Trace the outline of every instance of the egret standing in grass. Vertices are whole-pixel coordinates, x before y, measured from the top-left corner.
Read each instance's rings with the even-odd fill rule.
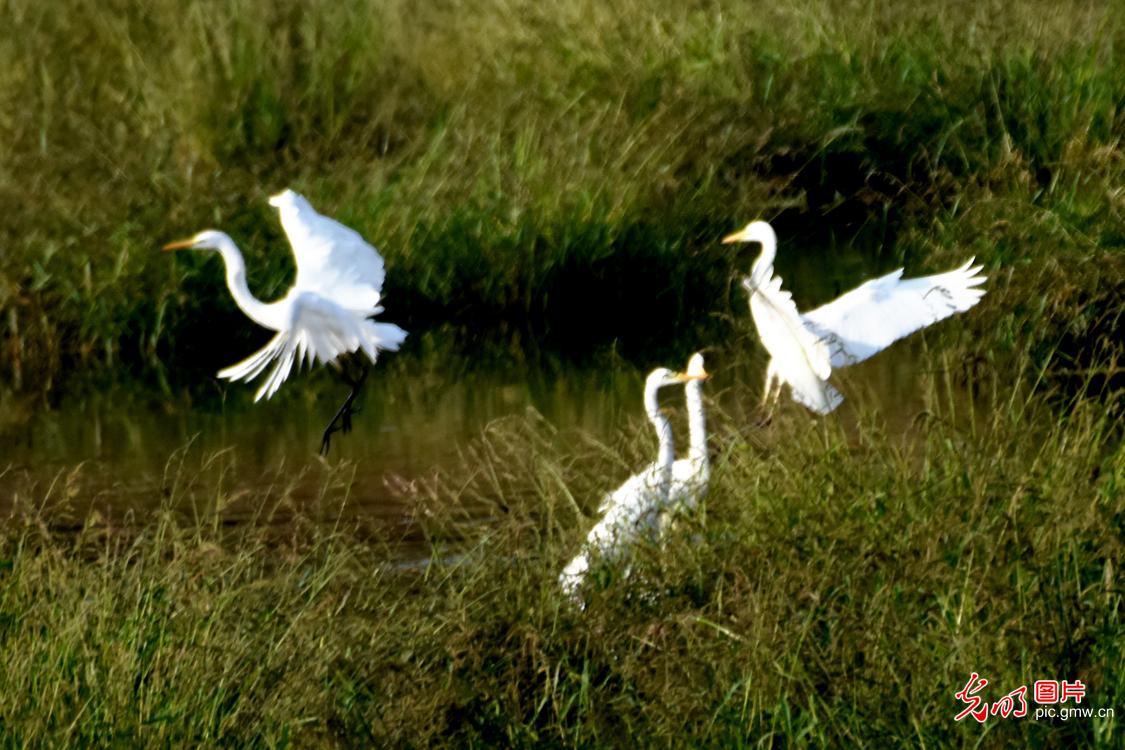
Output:
[[[661,388],[703,379],[705,374],[676,373],[665,368],[657,368],[647,376],[644,388],[644,405],[647,417],[655,429],[659,444],[657,460],[639,473],[633,476],[604,499],[599,509],[602,516],[588,534],[582,551],[565,567],[560,576],[560,584],[565,592],[574,596],[584,579],[590,564],[590,555],[597,553],[606,556],[612,556],[620,552],[620,548],[639,536],[658,531],[661,515],[667,507],[675,457],[673,434],[671,424],[659,407],[658,392]]]
[[[758,242],[763,247],[743,285],[750,294],[750,309],[763,344],[770,355],[762,404],[775,401],[783,383],[787,383],[795,400],[812,410],[825,415],[837,407],[844,398],[827,382],[833,367],[843,367],[863,361],[902,337],[974,306],[986,291],[977,287],[986,280],[972,259],[953,271],[912,279],[902,279],[903,268],[867,282],[828,303],[804,314],[798,312],[790,294],[781,288],[781,279],[772,273],[777,245],[776,233],[766,221],[755,221],[723,239],[723,243]]]
[[[350,431],[355,399],[369,369],[360,357],[360,375],[351,376],[340,358],[358,351],[374,364],[380,350],[397,350],[407,335],[399,326],[370,320],[383,309],[379,304],[385,275],[384,262],[378,252],[355,231],[315,211],[304,197],[288,189],[269,198],[269,204],[279,209],[282,226],[288,238],[296,264],[296,279],[286,296],[269,304],[256,299],[248,289],[244,259],[233,240],[223,232],[208,229],[190,238],[165,245],[166,250],[189,249],[218,251],[225,264],[227,285],[237,306],[257,324],[277,332],[267,345],[248,358],[219,372],[220,377],[232,380],[252,380],[273,366],[255,396],[255,401],[271,397],[288,377],[294,364],[324,363],[336,365],[351,391],[323,433],[321,452],[326,454],[333,433]]]

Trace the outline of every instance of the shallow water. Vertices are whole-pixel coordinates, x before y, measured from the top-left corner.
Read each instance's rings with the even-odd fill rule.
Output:
[[[316,494],[332,467],[345,466],[355,474],[350,505],[357,513],[382,514],[394,498],[385,485],[396,477],[407,481],[455,460],[460,449],[494,419],[535,409],[556,426],[606,434],[633,389],[633,371],[627,367],[548,373],[517,367],[440,376],[445,364],[456,373],[456,364],[408,356],[392,367],[389,354],[386,366],[373,369],[357,403],[361,409],[350,435],[335,434],[327,460],[317,457],[323,428],[348,390],[328,373],[303,373],[291,379],[273,400],[253,405],[245,385],[225,386],[228,399],[199,405],[184,397],[170,399],[121,387],[63,399],[57,408],[26,414],[24,420],[10,420],[0,434],[0,490],[41,476],[40,490],[45,493],[50,481],[79,465],[87,484],[103,492],[98,510],[140,509],[160,503],[173,464],[184,461],[194,467],[220,451],[233,447],[239,476],[228,478],[228,486],[253,485],[283,468],[307,474],[304,494]],[[9,493],[0,492],[2,508]]]

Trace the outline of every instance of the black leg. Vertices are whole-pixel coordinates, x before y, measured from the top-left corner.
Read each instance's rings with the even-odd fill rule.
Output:
[[[352,428],[352,415],[358,413],[359,409],[353,405],[355,400],[367,377],[369,370],[368,366],[363,366],[358,377],[353,378],[349,373],[345,364],[341,370],[341,378],[345,384],[350,386],[351,390],[338,410],[324,431],[320,451],[321,455],[327,455],[330,445],[331,436],[336,432],[349,433]]]
[[[347,435],[352,429],[351,416],[360,413],[361,409],[354,404],[354,399],[358,394],[365,382],[369,372],[369,367],[361,362],[354,364],[355,360],[348,360],[349,367],[341,371],[341,377],[344,383],[350,386],[352,390],[337,416],[341,419],[340,431]],[[359,375],[355,377],[351,376],[350,370],[358,367]]]

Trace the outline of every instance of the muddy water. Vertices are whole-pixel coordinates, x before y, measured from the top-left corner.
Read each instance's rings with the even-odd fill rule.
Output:
[[[407,481],[455,460],[459,451],[492,420],[534,409],[556,426],[606,435],[628,402],[634,401],[635,370],[623,362],[607,368],[572,369],[564,373],[536,371],[525,366],[458,373],[459,362],[440,362],[433,355],[419,359],[407,354],[396,363],[373,369],[357,403],[361,406],[350,435],[335,434],[327,461],[317,455],[324,426],[348,390],[327,372],[298,374],[269,402],[254,404],[249,396],[254,390],[241,385],[223,386],[226,398],[200,400],[135,391],[122,386],[64,398],[56,408],[33,410],[5,408],[8,418],[0,433],[0,511],[11,504],[13,491],[37,497],[47,495],[55,483],[55,498],[77,464],[87,498],[73,498],[76,507],[87,500],[101,512],[143,509],[159,505],[180,472],[219,474],[207,461],[225,450],[236,458],[235,475],[223,478],[228,492],[303,474],[297,496],[316,496],[334,467],[345,467],[354,481],[349,504],[357,513],[391,514],[394,497],[387,483]]]

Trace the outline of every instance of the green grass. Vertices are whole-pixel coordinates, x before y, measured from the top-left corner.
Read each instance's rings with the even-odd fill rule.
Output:
[[[875,231],[885,239],[879,247],[924,272],[974,252],[990,266],[994,294],[1014,317],[987,346],[1034,336],[1050,352],[1075,311],[1116,320],[1122,295],[1123,122],[1125,23],[1109,2],[1065,8],[1045,0],[999,3],[788,2],[762,7],[742,3],[477,1],[434,3],[352,0],[341,2],[35,2],[10,0],[0,7],[6,34],[0,42],[0,331],[4,371],[20,388],[49,393],[74,369],[125,368],[150,381],[161,366],[189,381],[246,348],[253,333],[227,299],[215,258],[166,258],[155,251],[162,242],[213,224],[231,232],[249,254],[251,285],[266,299],[283,292],[292,269],[266,195],[289,184],[378,243],[388,260],[388,316],[414,329],[453,319],[487,332],[502,323],[601,343],[678,326],[729,292],[728,278],[747,264],[715,240],[752,216],[778,218],[790,253],[802,243]],[[231,336],[214,341],[214,316],[230,324]]]
[[[390,563],[403,529],[348,521],[349,468],[284,467],[245,490],[236,451],[204,456],[188,448],[169,459],[163,511],[123,524],[97,515],[68,522],[67,500],[91,492],[81,470],[16,490],[19,508],[0,533],[0,730],[5,744],[340,746],[619,746],[1120,747],[1125,693],[1120,569],[1125,535],[1125,462],[1120,443],[1120,399],[1074,398],[1060,420],[1027,361],[1013,381],[996,373],[971,380],[977,405],[952,397],[954,373],[920,383],[926,406],[903,436],[865,407],[855,420],[814,423],[797,407],[783,409],[769,429],[751,427],[750,394],[727,394],[710,409],[716,463],[711,493],[699,513],[680,519],[662,546],[639,545],[630,579],[603,569],[582,613],[563,600],[555,582],[607,484],[643,461],[653,447],[639,418],[605,446],[579,434],[558,434],[534,416],[498,422],[465,449],[462,465],[403,486],[402,493],[429,551],[421,568]],[[953,722],[959,691],[974,670],[988,677],[988,700],[1040,678],[1081,679],[1089,687],[1084,706],[1116,708],[1116,720]],[[322,495],[312,505],[291,495],[309,471],[321,472]],[[232,527],[224,522],[249,508],[257,520]]]

